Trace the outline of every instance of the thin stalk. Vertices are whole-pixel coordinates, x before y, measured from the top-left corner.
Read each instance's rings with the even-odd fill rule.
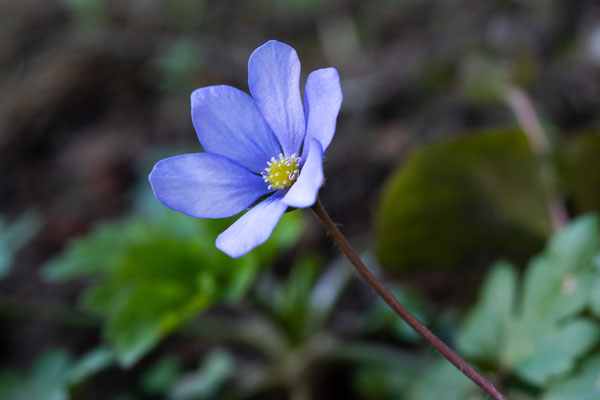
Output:
[[[541,124],[531,100],[525,91],[517,87],[512,87],[505,93],[505,100],[515,115],[520,126],[527,138],[533,153],[538,159],[540,163],[542,174],[546,177],[555,178],[555,172],[549,160],[552,150],[551,146]],[[567,209],[564,200],[558,192],[553,182],[545,182],[546,199],[548,212],[550,218],[555,232],[559,230],[569,223],[569,218]]]
[[[316,202],[311,209],[361,276],[390,307],[413,329],[424,339],[428,342],[460,371],[494,399],[497,400],[507,400],[507,398],[495,388],[493,384],[483,377],[472,367],[436,336],[405,308],[361,260],[349,243],[345,238],[322,205],[318,198]]]

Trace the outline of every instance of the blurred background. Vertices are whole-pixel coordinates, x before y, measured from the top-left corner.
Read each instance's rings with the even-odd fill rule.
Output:
[[[295,47],[302,63],[302,87],[310,70],[332,66],[340,72],[344,98],[335,138],[325,158],[326,183],[320,197],[332,216],[369,265],[390,284],[408,307],[515,399],[600,399],[589,375],[600,368],[599,348],[600,282],[597,223],[593,216],[582,217],[549,240],[555,231],[584,214],[600,211],[600,5],[595,0],[408,0],[346,1],[54,0],[0,0],[0,399],[97,399],[484,399],[478,390],[445,364],[384,306],[354,273],[315,219],[306,209],[288,213],[268,243],[239,260],[231,260],[214,248],[214,237],[232,221],[200,221],[166,210],[150,193],[147,176],[155,162],[169,155],[202,151],[191,123],[189,93],[199,87],[225,83],[247,91],[247,60],[253,50],[271,38]],[[528,261],[537,253],[548,274],[539,275]],[[551,351],[567,341],[580,347]],[[542,341],[535,325],[553,334]]]

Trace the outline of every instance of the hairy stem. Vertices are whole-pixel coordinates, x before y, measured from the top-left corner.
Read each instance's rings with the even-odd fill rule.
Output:
[[[405,308],[361,260],[330,217],[318,198],[316,202],[312,207],[313,212],[333,238],[339,247],[363,278],[375,291],[402,319],[424,339],[428,342],[460,371],[488,394],[495,400],[507,400],[507,398],[495,388],[493,384],[483,377],[472,367],[436,336]]]

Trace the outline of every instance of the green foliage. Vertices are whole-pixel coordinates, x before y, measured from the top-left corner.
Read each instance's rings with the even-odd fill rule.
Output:
[[[431,400],[437,400],[441,399],[448,400],[462,400],[466,399],[473,400],[482,400],[486,397],[477,386],[467,378],[455,367],[446,360],[441,361],[424,374],[415,382],[406,398],[408,399]]]
[[[396,400],[399,398],[406,398],[406,392],[428,366],[421,359],[414,357],[410,357],[405,354],[383,349],[391,360],[372,360],[376,354],[375,351],[371,350],[365,360],[358,360],[358,370],[354,381],[358,389],[364,397],[370,400]]]
[[[591,310],[595,315],[596,317],[600,318],[600,271],[597,271],[592,279],[591,285],[590,302]]]
[[[198,370],[185,376],[174,385],[169,394],[169,398],[173,400],[202,400],[215,399],[217,393],[234,371],[233,357],[228,353],[221,350],[215,350],[206,356]]]
[[[559,160],[562,166],[563,178],[565,189],[568,195],[575,200],[573,204],[577,212],[588,212],[593,211],[600,212],[600,162],[598,162],[598,154],[600,154],[600,133],[589,132],[577,135],[563,145],[563,151],[560,155]]]
[[[271,311],[275,317],[284,327],[289,335],[303,338],[310,336],[313,326],[309,319],[311,316],[310,299],[317,277],[320,261],[318,257],[309,254],[301,258],[294,266],[288,279],[272,288],[272,292],[268,299],[264,299],[270,303]]]
[[[470,358],[502,370],[511,371],[529,384],[542,387],[552,379],[570,372],[576,364],[577,359],[588,352],[597,342],[600,337],[600,326],[596,321],[580,316],[587,305],[593,285],[594,259],[598,251],[599,231],[598,222],[595,217],[587,216],[578,219],[551,239],[543,253],[531,261],[525,273],[521,290],[517,292],[517,281],[515,268],[503,262],[492,269],[487,278],[479,301],[459,331],[458,342],[461,351]]]
[[[141,385],[145,392],[152,395],[165,395],[173,385],[182,373],[183,369],[180,360],[172,356],[167,356],[156,363],[144,374],[141,381]]]
[[[91,350],[80,358],[75,364],[70,367],[67,377],[67,382],[71,385],[77,385],[85,381],[89,377],[111,365],[115,362],[115,355],[111,349],[102,346]]]
[[[581,400],[595,400],[600,398],[600,386],[599,382],[600,360],[600,355],[596,355],[582,364],[579,370],[575,375],[555,384],[551,385],[541,398],[543,400],[570,400],[574,399]]]
[[[506,332],[509,326],[509,320],[515,308],[517,284],[517,274],[515,269],[509,264],[502,262],[493,267],[483,285],[479,301],[465,321],[457,338],[458,345],[465,356],[493,366],[500,362],[499,356],[505,343]]]
[[[120,363],[127,366],[133,364],[162,338],[212,304],[239,300],[249,287],[259,268],[268,264],[280,249],[291,244],[302,227],[299,213],[286,214],[267,243],[240,259],[232,259],[216,249],[214,243],[216,236],[230,224],[233,220],[198,220],[173,212],[165,212],[158,220],[149,220],[135,218],[101,227],[97,232],[78,240],[44,269],[47,279],[58,281],[79,277],[94,277],[97,282],[83,293],[82,303],[86,309],[104,317],[103,334],[114,346]]]
[[[12,272],[15,254],[39,231],[41,224],[40,217],[33,213],[29,213],[22,216],[10,224],[0,215],[0,279],[4,278]]]
[[[541,247],[542,240],[551,230],[546,212],[544,192],[539,182],[536,161],[522,132],[518,131],[496,130],[449,142],[439,143],[416,152],[388,180],[383,190],[376,217],[377,225],[377,255],[382,265],[387,268],[432,267],[447,269],[463,267],[473,261],[494,257],[501,254],[510,259],[524,259]]]
[[[283,281],[275,278],[271,275],[266,275],[256,288],[255,299],[263,310],[272,318],[284,333],[290,345],[295,346],[311,339],[315,332],[323,329],[337,300],[352,276],[350,267],[344,263],[337,264],[322,274],[322,259],[311,252],[301,255],[293,265],[289,276]]]
[[[56,400],[68,400],[70,389],[79,384],[92,375],[105,368],[113,362],[113,357],[111,351],[104,348],[97,348],[84,355],[81,359],[74,361],[66,351],[59,349],[50,349],[40,355],[28,373],[24,374],[18,371],[10,370],[0,371],[0,398],[4,400],[29,400],[33,399]]]
[[[388,304],[378,297],[375,306],[363,313],[365,329],[369,332],[374,332],[383,330],[394,333],[400,339],[413,342],[421,339],[420,336],[390,308]],[[429,325],[429,319],[427,311],[427,305],[423,299],[415,293],[407,289],[396,287],[391,289],[395,297],[416,317],[425,325]]]

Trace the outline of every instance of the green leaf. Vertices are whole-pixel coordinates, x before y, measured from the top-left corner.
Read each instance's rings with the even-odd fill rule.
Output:
[[[551,385],[547,391],[542,395],[541,400],[597,400],[600,396],[600,355],[596,355],[584,363],[576,374],[560,382]]]
[[[169,398],[173,400],[198,400],[211,399],[215,396],[226,380],[230,377],[234,370],[234,364],[232,356],[228,353],[220,350],[214,350],[204,360],[199,370],[182,378],[171,390]]]
[[[578,359],[594,347],[600,338],[600,326],[597,321],[580,317],[589,302],[594,286],[598,283],[595,264],[598,251],[600,234],[597,217],[584,216],[575,220],[552,237],[543,252],[532,260],[525,271],[522,286],[518,291],[515,268],[507,264],[499,264],[491,270],[486,279],[478,302],[458,331],[457,341],[461,352],[469,358],[480,362],[487,367],[501,371],[509,371],[533,386],[542,387],[556,377],[566,374],[574,368]]]
[[[576,213],[593,212],[600,212],[600,164],[598,156],[600,153],[600,134],[597,132],[584,132],[575,135],[561,146],[562,151],[559,155],[559,160],[562,167],[563,183],[564,188],[572,202],[574,208]]]
[[[377,297],[376,305],[366,312],[362,314],[366,331],[387,330],[392,332],[400,339],[413,342],[422,338],[403,320],[381,299]],[[391,288],[393,294],[417,319],[428,326],[429,319],[427,313],[425,301],[417,294],[408,289],[396,286]]]
[[[115,356],[113,351],[106,347],[99,347],[94,349],[93,349],[81,357],[70,369],[67,376],[67,382],[71,385],[76,385],[81,383],[91,376],[103,370],[115,362]]]
[[[598,323],[574,318],[587,306],[593,282],[592,278],[594,258],[598,250],[599,231],[597,218],[590,216],[579,218],[554,236],[550,241],[543,254],[533,260],[525,273],[522,297],[518,312],[513,318],[501,357],[503,365],[513,368],[519,376],[534,385],[543,385],[555,376],[566,373],[572,369],[576,359],[590,349],[598,340]]]
[[[412,387],[407,397],[408,399],[431,400],[463,400],[467,399],[472,400],[484,400],[485,396],[479,387],[478,387],[446,360],[442,360],[418,379]]]
[[[265,300],[273,311],[276,317],[281,323],[290,337],[299,338],[305,338],[313,333],[310,318],[311,314],[310,305],[311,305],[310,298],[317,276],[317,272],[321,263],[320,258],[312,254],[306,254],[299,259],[294,265],[290,274],[286,281],[274,286],[273,292],[268,300]]]
[[[67,351],[56,348],[47,350],[40,355],[26,374],[11,370],[0,370],[0,400],[31,400],[35,399],[54,400],[69,400],[69,390],[74,386],[81,383],[90,376],[112,364],[114,359],[112,352],[105,348],[101,347],[92,350],[75,362]]]
[[[600,328],[597,323],[583,319],[577,319],[550,333],[543,333],[534,353],[521,361],[516,365],[515,372],[527,381],[541,386],[547,382],[549,378],[571,370],[575,365],[575,360],[586,353],[597,341],[600,336]]]
[[[365,342],[343,342],[339,344],[341,355],[341,359],[352,362],[358,369],[353,382],[363,397],[370,400],[391,400],[407,398],[406,394],[416,380],[423,376],[424,371],[430,366],[430,361],[418,354],[400,351],[396,348],[384,345]]]
[[[591,310],[595,315],[595,316],[600,318],[600,273],[596,272],[591,279],[590,304]]]
[[[88,311],[104,316],[103,333],[114,346],[118,360],[123,366],[130,366],[150,350],[163,338],[212,304],[237,301],[245,294],[260,267],[267,265],[280,250],[291,244],[301,230],[302,223],[300,213],[289,213],[284,216],[267,243],[239,259],[232,259],[216,249],[214,243],[216,236],[230,225],[233,219],[217,220],[198,220],[168,210],[153,221],[136,218],[101,227],[89,236],[79,240],[45,267],[46,277],[52,280],[64,280],[76,277],[94,278],[95,283],[82,294],[82,304]]]
[[[514,320],[502,358],[505,364],[515,366],[530,357],[536,357],[535,353],[542,343],[550,341],[555,332],[560,321],[575,315],[584,308],[588,300],[591,284],[590,275],[592,271],[594,257],[598,249],[598,223],[596,217],[589,216],[578,219],[553,237],[550,241],[544,253],[531,262],[525,274],[522,299],[518,313]],[[570,357],[565,353],[563,357]],[[550,378],[549,374],[544,379]],[[538,379],[535,383],[541,383]]]
[[[545,198],[538,174],[537,163],[522,132],[514,130],[497,130],[470,136],[466,138],[435,144],[414,153],[386,182],[377,210],[377,255],[384,268],[429,268],[452,269],[473,265],[474,261],[501,255],[509,259],[524,260],[540,247],[542,241],[551,230],[545,207]]]
[[[141,381],[142,386],[147,393],[154,395],[165,395],[173,385],[182,372],[181,362],[176,357],[168,356],[155,363],[144,375]]]
[[[71,358],[64,350],[53,349],[45,352],[38,358],[27,375],[23,376],[17,373],[11,372],[4,372],[0,382],[0,398],[4,400],[28,400],[32,399],[63,400],[68,400],[68,390],[66,384],[66,378]]]
[[[6,222],[4,218],[0,215],[0,279],[4,278],[9,275],[12,270],[14,261],[14,256],[39,230],[41,226],[41,219],[37,214],[31,213],[26,213],[11,223]]]
[[[483,286],[479,301],[471,312],[458,332],[457,343],[462,353],[469,358],[494,365],[498,360],[502,348],[504,347],[509,321],[514,311],[517,280],[516,270],[512,265],[503,262],[495,265],[488,274]]]

